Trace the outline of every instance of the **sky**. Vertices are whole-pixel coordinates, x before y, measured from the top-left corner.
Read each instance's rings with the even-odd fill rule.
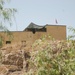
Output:
[[[67,29],[69,28],[67,27],[75,27],[75,0],[10,0],[12,1],[8,4],[6,4],[6,7],[13,8],[17,9],[17,14],[16,12],[15,17],[16,21],[13,21],[13,25],[11,26],[12,27],[8,26],[9,30],[14,31],[19,30],[17,31],[21,31],[23,30],[32,22],[38,25],[45,25],[47,24],[56,25],[54,24],[59,25],[66,25]],[[58,24],[56,24],[55,20],[57,20]],[[70,32],[67,32],[67,36],[69,33]]]

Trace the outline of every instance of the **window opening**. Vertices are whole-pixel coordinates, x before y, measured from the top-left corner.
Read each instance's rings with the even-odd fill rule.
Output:
[[[6,41],[6,44],[11,44],[11,41]]]

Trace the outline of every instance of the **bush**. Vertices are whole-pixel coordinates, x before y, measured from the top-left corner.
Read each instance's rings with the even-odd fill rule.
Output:
[[[50,41],[44,40],[46,41],[39,40],[34,44],[33,49],[33,51],[31,53],[30,66],[30,70],[26,73],[29,75],[75,75],[75,51],[74,42],[72,41],[58,41],[52,40],[54,41]]]

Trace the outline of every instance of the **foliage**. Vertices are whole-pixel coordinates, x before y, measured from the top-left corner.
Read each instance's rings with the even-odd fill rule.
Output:
[[[70,32],[71,30],[72,35],[69,35],[68,37],[69,41],[70,39],[74,40],[75,38],[75,28],[71,27],[67,28],[69,29]]]
[[[5,8],[4,6],[5,4],[10,2],[10,0],[0,0],[0,29],[1,31],[5,31],[7,34],[8,35],[9,34],[9,30],[7,29],[6,24],[7,24],[11,25],[12,23],[12,21],[14,17],[15,12],[17,12],[17,10],[13,8]],[[0,37],[0,46],[2,44],[1,40],[2,40]],[[10,38],[12,35],[9,35]]]
[[[10,0],[0,0],[0,26],[2,27],[5,22],[6,24],[6,22],[11,24],[12,22],[12,17],[14,17],[14,14],[17,10],[13,8],[5,8],[4,5]],[[1,27],[1,29],[2,29],[2,28]]]
[[[33,51],[31,53],[30,65],[30,69],[27,73],[26,75],[75,75],[75,46],[74,48],[75,42],[73,41],[69,41],[71,40],[67,41],[58,41],[54,40],[50,41],[52,40],[48,41],[50,40],[45,40],[43,41],[39,39],[37,42],[36,41],[33,47]]]

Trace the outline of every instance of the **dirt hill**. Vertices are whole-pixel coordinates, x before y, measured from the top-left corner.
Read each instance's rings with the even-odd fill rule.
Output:
[[[26,43],[20,42],[22,43],[11,44],[13,45],[9,44],[5,46],[0,49],[0,75],[25,75],[25,73],[29,71],[32,67],[29,67],[29,65],[30,65],[28,60],[30,59],[34,61],[35,56],[33,56],[39,52],[37,51],[44,50],[47,48],[49,47],[47,46],[51,46],[52,49],[54,54],[58,52],[61,52],[62,48],[66,49],[66,46],[68,49],[71,45],[71,42],[69,42],[69,43],[65,41],[65,44],[64,41],[54,40],[47,40],[43,39],[40,39],[36,40],[34,44],[31,46],[26,45]]]

